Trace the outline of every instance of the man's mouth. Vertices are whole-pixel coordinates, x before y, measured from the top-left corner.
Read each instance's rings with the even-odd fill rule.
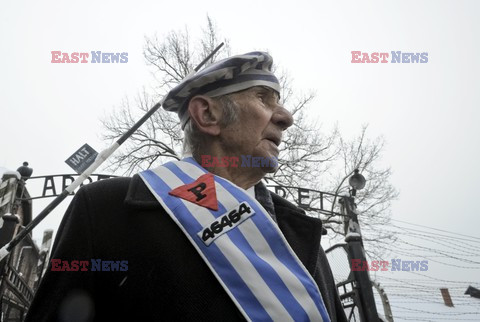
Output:
[[[281,142],[281,138],[277,137],[273,137],[274,136],[270,137],[267,137],[266,139],[274,143],[277,147],[279,146]]]

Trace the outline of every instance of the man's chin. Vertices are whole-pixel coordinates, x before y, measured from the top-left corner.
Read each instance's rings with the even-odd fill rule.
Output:
[[[275,172],[278,168],[279,164],[278,162],[278,158],[279,157],[270,155],[271,156],[262,157],[258,158],[260,159],[259,166],[265,174],[266,173],[271,173]]]

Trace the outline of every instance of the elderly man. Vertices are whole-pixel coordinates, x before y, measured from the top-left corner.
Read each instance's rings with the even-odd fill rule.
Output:
[[[66,213],[53,247],[51,263],[32,304],[27,321],[331,321],[346,321],[325,254],[320,244],[322,225],[320,221],[306,216],[302,210],[267,190],[261,181],[265,174],[275,170],[275,161],[278,156],[283,131],[293,124],[292,115],[279,103],[280,83],[271,71],[272,59],[267,53],[252,52],[215,63],[189,78],[170,91],[163,105],[166,110],[178,113],[185,135],[184,148],[189,156],[182,160],[168,163],[130,178],[119,178],[101,181],[84,187],[78,192]],[[257,160],[244,167],[241,160]]]

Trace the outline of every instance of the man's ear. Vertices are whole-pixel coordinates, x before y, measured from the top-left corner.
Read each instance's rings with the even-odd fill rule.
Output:
[[[197,95],[190,100],[188,108],[188,112],[191,118],[199,130],[204,133],[214,136],[218,135],[220,132],[220,121],[221,113],[219,105],[216,103],[209,97],[201,95]]]

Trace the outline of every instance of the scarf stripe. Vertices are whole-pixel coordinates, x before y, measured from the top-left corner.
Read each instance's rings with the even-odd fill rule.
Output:
[[[209,266],[241,311],[247,318],[255,321],[260,320],[330,321],[317,286],[313,279],[290,247],[276,225],[260,204],[242,189],[222,178],[215,176],[215,182],[219,206],[218,211],[209,210],[179,198],[169,196],[168,192],[174,188],[194,181],[206,172],[190,157],[184,161],[170,162],[156,169],[140,173],[148,186],[170,215],[176,217],[177,224],[184,225],[182,228],[203,258],[210,261]],[[207,227],[216,219],[243,201],[247,202],[254,212],[252,216],[231,230],[221,235],[207,247],[197,235],[198,232]],[[153,186],[152,182],[161,181],[162,184]],[[178,216],[185,211],[189,213],[185,216]],[[250,288],[247,293],[245,287]]]
[[[282,292],[283,288],[287,287],[276,271],[284,267],[280,262],[273,254],[270,248],[263,238],[264,247],[259,247],[263,237],[255,224],[251,220],[247,220],[231,232],[229,236],[235,245],[241,245],[240,250],[252,264],[260,262],[262,264],[254,267],[261,276],[266,284],[264,287],[268,287],[270,289],[272,296],[277,297],[281,304],[276,302],[287,309],[289,315],[293,318],[300,315],[306,315],[305,311],[292,294],[291,292]],[[192,167],[185,163],[180,163],[176,164],[169,164],[165,166],[180,177],[187,175],[184,173],[190,173],[199,168],[192,169]],[[242,202],[228,195],[228,192],[223,187],[217,184],[216,187],[218,200],[229,202],[234,205]],[[219,207],[218,214],[226,213],[228,209],[219,201]],[[247,240],[245,235],[254,235],[258,238],[251,245]],[[251,199],[246,201],[254,208],[255,213],[259,213],[261,209],[255,209],[254,203]],[[274,259],[277,264],[274,268],[267,260]],[[194,181],[193,177],[188,179],[184,178],[184,183],[188,183]],[[199,177],[203,172],[195,174],[195,177]],[[296,278],[291,273],[289,278]],[[180,168],[188,168],[183,172]],[[278,294],[284,295],[278,298]],[[286,316],[282,316],[284,320]]]
[[[178,200],[165,200],[157,198],[162,206],[182,230],[218,280],[242,313],[249,321],[273,321],[268,314],[230,262],[215,243],[209,246],[210,250],[204,253],[202,250],[203,242],[188,233],[188,229],[196,231],[200,231],[202,227],[192,215],[186,215],[182,218],[178,218],[174,215],[172,210],[181,211],[185,214],[189,213],[188,207],[182,202],[174,202]],[[155,196],[157,197],[157,192],[164,191],[163,197],[167,197],[168,192],[173,188],[167,185],[153,170],[148,170],[141,173],[142,178]],[[235,292],[236,289],[244,291],[245,292]],[[244,303],[240,305],[239,301]],[[218,269],[213,268],[218,266]]]
[[[242,267],[242,263],[246,266],[246,270],[237,270],[237,272],[245,281],[249,281],[255,286],[252,290],[253,294],[259,299],[259,301],[274,321],[283,320],[289,315],[288,311],[283,308],[284,307],[277,298],[274,292],[267,286],[263,277],[257,270],[253,264],[251,264],[253,260],[249,258],[244,249],[234,246],[240,243],[237,229],[234,229],[228,234],[221,235],[218,239],[224,237],[225,246],[217,241],[213,243],[218,245],[222,252],[233,267]],[[212,221],[229,210],[219,203],[219,211],[214,211],[191,204],[187,201],[180,199],[187,207],[191,211],[194,218],[199,223],[201,227],[209,226]],[[178,185],[189,183],[195,180],[179,170],[172,162],[163,166],[170,170],[170,174],[166,169],[156,174],[165,176],[169,182],[173,182],[172,175],[176,175],[182,181],[177,181]],[[270,299],[268,301],[264,300],[266,296]],[[273,309],[276,308],[282,308],[280,311]],[[193,231],[199,232],[202,228]],[[230,234],[230,238],[225,237]],[[194,208],[200,208],[198,211]],[[243,290],[239,289],[240,293]]]
[[[248,221],[249,224],[254,224],[257,230],[261,235],[266,244],[259,250],[268,248],[273,253],[275,261],[279,264],[276,269],[285,269],[285,273],[289,273],[288,279],[285,281],[290,289],[295,290],[300,294],[306,290],[308,293],[301,299],[311,305],[315,305],[321,314],[324,321],[329,321],[329,317],[327,312],[317,285],[307,270],[295,254],[279,229],[278,226],[255,198],[250,197],[245,190],[238,187],[232,183],[220,177],[216,176],[216,181],[222,186],[216,188],[218,196],[223,196],[225,199],[231,195],[235,198],[237,203],[246,200],[252,205],[257,207],[259,212],[261,210],[267,215],[252,217],[252,221]],[[204,168],[200,167],[193,158],[187,158],[182,162],[176,163],[186,172],[194,173],[195,169],[200,172],[196,173],[197,177],[207,172]],[[311,316],[310,320],[314,321],[319,320],[319,317]],[[246,223],[238,228],[241,230],[248,224]],[[254,241],[253,245],[258,245],[258,240]],[[284,252],[286,247],[289,252]],[[219,197],[218,200],[224,200]]]

